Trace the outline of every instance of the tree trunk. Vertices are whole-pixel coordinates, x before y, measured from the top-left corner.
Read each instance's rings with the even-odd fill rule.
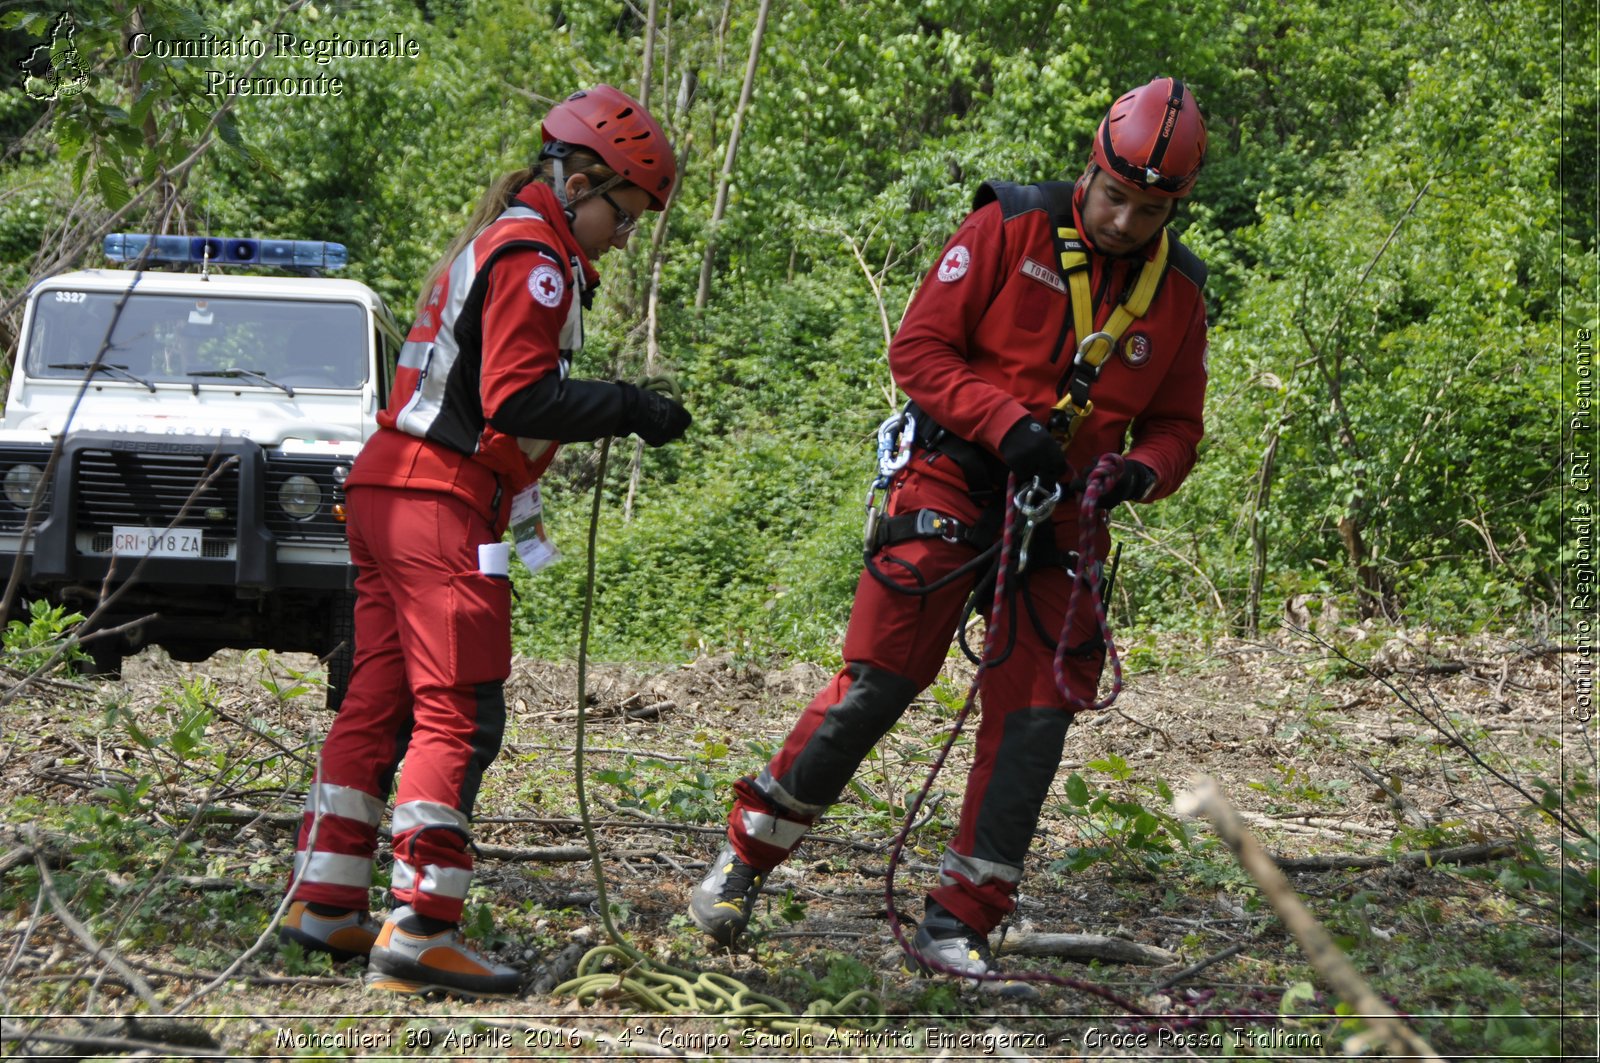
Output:
[[[650,264],[650,278],[646,304],[646,342],[645,375],[653,374],[660,361],[658,308],[663,262],[662,249],[674,198],[668,201],[667,208],[658,214],[653,228],[648,260]],[[623,523],[631,522],[634,501],[640,481],[644,443],[637,439],[630,463],[629,484],[624,504]],[[679,182],[681,186],[687,164],[688,150],[693,138],[691,134],[685,137],[679,153],[683,158],[679,172]]]
[[[1356,593],[1362,618],[1368,618],[1391,615],[1389,597],[1382,576],[1367,549],[1363,539],[1361,526],[1355,517],[1341,514],[1337,522],[1337,528],[1356,576]]]
[[[650,285],[647,301],[645,374],[650,375],[655,372],[659,354],[658,331],[658,316],[659,294],[662,269],[662,258],[658,255],[653,257]],[[642,440],[636,439],[634,450],[630,464],[629,484],[625,500],[623,518],[625,523],[631,522],[634,500],[640,482],[644,444]],[[665,216],[664,212],[657,226],[664,229]]]
[[[649,109],[650,91],[653,77],[654,57],[656,39],[657,7],[658,0],[649,0],[646,17],[644,49],[638,96],[639,101],[645,109]]]
[[[719,183],[700,275],[696,304],[696,310],[704,308],[709,298],[711,274],[715,255],[717,231],[725,213],[743,118],[751,97],[760,54],[760,49],[770,8],[770,0],[762,0],[758,14],[757,23],[752,35],[751,46],[740,98],[734,117]]]

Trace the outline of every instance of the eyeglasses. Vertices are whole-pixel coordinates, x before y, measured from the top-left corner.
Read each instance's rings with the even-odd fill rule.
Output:
[[[598,193],[614,211],[616,220],[616,227],[613,234],[613,238],[625,237],[633,233],[637,228],[639,221],[638,217],[625,211],[606,191]]]

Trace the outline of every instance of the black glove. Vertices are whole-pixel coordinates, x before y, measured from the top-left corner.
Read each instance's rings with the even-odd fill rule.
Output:
[[[1155,484],[1157,477],[1153,470],[1140,462],[1130,459],[1124,459],[1122,473],[1097,499],[1097,508],[1108,511],[1123,502],[1141,500]],[[1079,481],[1073,485],[1080,494],[1087,481]]]
[[[1047,430],[1044,425],[1026,415],[1010,428],[1000,442],[1000,455],[1007,466],[1022,480],[1041,479],[1046,486],[1057,482],[1069,470],[1061,445]]]
[[[616,382],[622,396],[622,421],[619,430],[635,434],[649,446],[657,447],[680,438],[692,424],[692,416],[682,404],[665,395],[624,382]]]

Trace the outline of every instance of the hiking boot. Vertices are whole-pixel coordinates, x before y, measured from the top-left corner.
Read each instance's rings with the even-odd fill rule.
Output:
[[[308,951],[329,953],[336,961],[367,957],[378,934],[378,926],[368,912],[342,909],[295,900],[289,906],[278,928],[278,938],[283,943],[294,942]]]
[[[925,977],[945,973],[930,966],[935,964],[961,975],[985,975],[997,970],[985,935],[967,926],[931,899],[927,904],[926,915],[911,942],[919,969],[914,972],[907,968],[907,973],[917,973]],[[982,992],[1013,1001],[1037,1001],[1041,996],[1033,986],[1025,982],[975,979],[967,983]]]
[[[725,843],[704,877],[692,893],[689,914],[696,925],[722,946],[730,947],[748,925],[753,906],[767,874],[740,860],[730,844]]]
[[[463,941],[458,926],[418,915],[410,906],[402,906],[393,911],[383,925],[371,950],[365,984],[370,989],[425,996],[444,994],[469,999],[514,997],[521,989],[522,974],[517,969],[496,963]]]

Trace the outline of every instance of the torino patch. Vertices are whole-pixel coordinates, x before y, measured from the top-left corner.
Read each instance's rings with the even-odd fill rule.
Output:
[[[1148,336],[1142,333],[1135,333],[1130,335],[1125,339],[1120,352],[1121,359],[1131,368],[1139,368],[1148,362],[1152,353],[1151,344]]]
[[[530,273],[528,279],[528,288],[535,301],[546,307],[558,307],[564,293],[564,280],[559,269],[545,263],[535,267]]]
[[[970,264],[970,252],[965,246],[958,244],[951,248],[941,261],[937,273],[938,280],[948,283],[961,279],[968,271]]]
[[[1068,289],[1056,271],[1030,258],[1025,258],[1019,268],[1019,272],[1063,294],[1067,293]]]

